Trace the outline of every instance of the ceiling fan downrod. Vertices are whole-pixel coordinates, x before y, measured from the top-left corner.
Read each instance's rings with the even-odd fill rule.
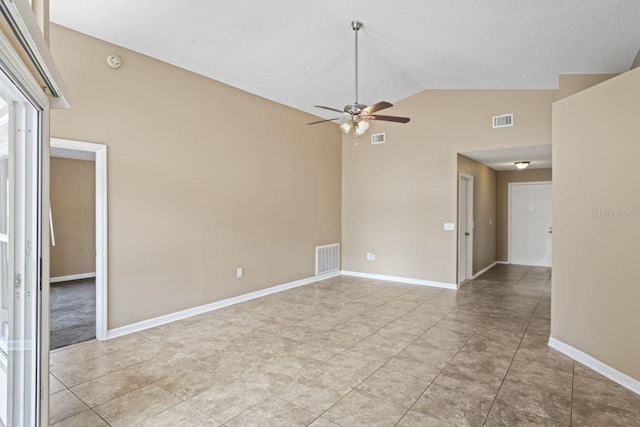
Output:
[[[355,100],[352,104],[345,106],[344,112],[351,115],[353,121],[357,121],[357,116],[366,106],[359,103],[358,99],[359,95],[358,91],[359,85],[358,77],[359,73],[358,62],[358,34],[359,30],[363,27],[363,23],[359,21],[352,21],[351,26],[355,33],[355,75],[354,86]]]

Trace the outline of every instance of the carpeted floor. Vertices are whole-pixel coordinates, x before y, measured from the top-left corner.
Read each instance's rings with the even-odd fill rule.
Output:
[[[95,279],[81,280],[51,284],[50,305],[50,348],[54,349],[89,340],[95,338],[95,322],[96,318],[95,309]]]

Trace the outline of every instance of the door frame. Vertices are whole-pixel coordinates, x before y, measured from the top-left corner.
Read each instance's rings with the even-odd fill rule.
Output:
[[[107,145],[55,138],[51,138],[50,147],[74,151],[95,156],[95,214],[96,234],[95,238],[96,264],[96,338],[101,341],[107,339],[108,335],[108,247],[107,184]]]
[[[458,246],[458,278],[457,283],[459,284],[473,277],[473,236],[474,222],[473,213],[474,207],[473,198],[474,176],[460,171],[458,183]],[[466,206],[467,220],[466,229],[471,231],[468,239],[466,239],[466,248],[463,249],[466,251],[466,268],[464,281],[462,278],[463,274],[461,262],[462,245],[460,244],[463,230],[460,225],[460,221],[463,203],[460,189],[462,185],[466,185],[467,195]]]
[[[511,207],[512,195],[512,190],[513,186],[536,185],[545,185],[547,184],[552,185],[552,181],[534,181],[528,182],[512,182],[508,183],[508,207],[507,205],[508,217],[507,232],[508,236],[507,240],[508,246],[507,261],[510,265],[511,261],[511,235],[512,211]]]

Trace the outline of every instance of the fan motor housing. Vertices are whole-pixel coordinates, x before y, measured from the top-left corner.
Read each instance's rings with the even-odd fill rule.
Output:
[[[367,106],[363,104],[350,104],[346,106],[345,105],[344,112],[351,115],[358,115],[360,111],[361,111],[366,108],[367,108]]]

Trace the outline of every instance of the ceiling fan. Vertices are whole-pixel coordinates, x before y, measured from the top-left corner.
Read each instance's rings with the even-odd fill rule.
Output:
[[[337,112],[343,114],[343,116],[331,119],[322,120],[310,123],[308,125],[337,121],[342,122],[340,127],[346,135],[353,129],[354,135],[359,136],[364,134],[369,127],[369,120],[387,121],[401,123],[406,123],[411,120],[406,117],[402,117],[373,114],[394,105],[385,101],[379,102],[370,106],[365,105],[358,103],[358,32],[363,26],[362,22],[356,21],[352,21],[351,26],[355,33],[355,101],[351,104],[346,105],[343,110],[324,106],[315,105],[315,107]]]

